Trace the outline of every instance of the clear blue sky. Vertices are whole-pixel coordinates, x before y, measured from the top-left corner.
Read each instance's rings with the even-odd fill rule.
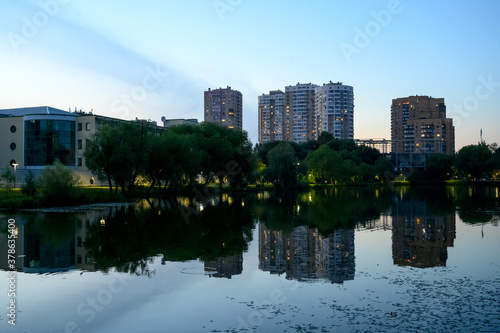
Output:
[[[137,117],[160,121],[161,117],[203,119],[203,90],[229,86],[242,92],[244,103],[244,129],[248,131],[253,142],[257,141],[257,95],[300,82],[324,83],[337,80],[355,88],[355,138],[390,138],[390,105],[392,99],[416,94],[445,98],[449,117],[455,119],[457,148],[478,142],[481,127],[485,141],[500,143],[500,19],[500,2],[492,0],[484,1],[398,1],[376,0],[351,2],[327,0],[303,1],[225,0],[174,1],[56,0],[24,1],[0,0],[0,108],[47,105],[65,110],[77,108],[109,116],[130,119]]]

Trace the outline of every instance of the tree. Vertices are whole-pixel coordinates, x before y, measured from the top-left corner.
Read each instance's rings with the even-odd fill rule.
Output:
[[[187,181],[192,184],[195,176],[199,174],[202,155],[196,144],[196,140],[195,136],[191,134],[185,135],[179,134],[174,131],[168,131],[162,135],[153,137],[151,141],[151,148],[148,153],[146,166],[144,170],[144,174],[151,182],[148,192],[157,184],[164,187],[171,186],[175,188],[183,184]]]
[[[447,180],[451,178],[453,172],[452,168],[454,161],[454,157],[450,155],[441,154],[437,153],[439,154],[434,154],[429,157],[426,162],[426,167],[424,176],[426,180],[437,181],[442,181]]]
[[[334,140],[334,136],[330,133],[325,131],[322,131],[318,137],[318,139],[317,140],[320,145],[326,144],[329,142]]]
[[[305,161],[314,177],[316,182],[322,184],[328,182],[333,182],[338,175],[338,167],[342,164],[342,160],[338,152],[332,151],[326,144],[322,144],[318,150],[309,153]]]
[[[119,185],[122,189],[122,192],[126,194],[130,193],[138,177],[145,168],[146,157],[151,147],[151,142],[152,134],[150,130],[149,125],[141,123],[122,122],[114,125],[103,125],[101,128],[88,143],[85,150],[84,155],[88,169],[102,179],[107,179],[111,193],[113,189],[113,180],[116,186],[116,192]]]
[[[36,181],[34,173],[30,170],[25,178],[25,183],[21,190],[23,194],[30,196],[32,196],[36,194]]]
[[[58,205],[75,204],[79,196],[79,191],[78,186],[81,186],[79,177],[73,174],[72,170],[66,167],[58,160],[56,160],[52,167],[48,166],[43,170],[38,180],[37,189],[40,196],[40,200],[44,203],[51,206]]]
[[[474,180],[483,177],[492,171],[492,154],[490,150],[487,145],[483,144],[477,145],[471,145],[465,146],[458,152],[456,160],[456,167],[461,171],[468,175]]]
[[[295,151],[289,142],[280,142],[277,146],[270,150],[267,157],[268,163],[267,167],[265,171],[266,179],[274,184],[277,191],[280,192],[295,190],[297,186],[297,165],[298,161],[295,155]]]
[[[16,177],[13,171],[9,167],[5,169],[5,171],[0,175],[0,179],[2,183],[2,185],[6,191],[6,197],[7,197],[10,190],[14,185],[16,178]]]

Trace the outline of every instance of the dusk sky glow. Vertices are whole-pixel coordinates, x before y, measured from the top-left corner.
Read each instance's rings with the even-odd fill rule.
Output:
[[[29,1],[0,0],[0,67],[0,109],[44,105],[66,110],[77,108],[103,115],[127,119],[139,118],[160,121],[161,117],[203,119],[203,90],[229,86],[243,93],[243,128],[248,132],[253,143],[257,142],[257,95],[300,82],[320,84],[339,81],[354,88],[354,137],[358,139],[371,138],[390,138],[390,106],[393,98],[421,95],[445,98],[448,117],[453,118],[456,129],[456,149],[478,142],[481,128],[486,143],[500,142],[500,114],[498,108],[500,104],[500,2],[494,0],[476,1],[445,1],[379,0],[349,2],[323,0],[311,1],[213,0],[185,1],[141,1],[51,0]]]

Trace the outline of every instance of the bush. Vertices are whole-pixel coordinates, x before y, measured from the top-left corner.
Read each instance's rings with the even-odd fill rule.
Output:
[[[29,172],[25,179],[25,184],[22,188],[21,190],[23,194],[30,196],[34,196],[36,193],[36,182],[34,174],[32,171],[29,171]]]
[[[37,191],[40,197],[40,200],[43,205],[52,206],[69,205],[77,203],[80,198],[80,190],[78,187],[80,184],[79,178],[73,174],[72,170],[66,167],[57,159],[52,167],[46,167],[38,180]]]

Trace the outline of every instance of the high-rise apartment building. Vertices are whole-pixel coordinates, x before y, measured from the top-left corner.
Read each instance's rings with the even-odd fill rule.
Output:
[[[324,131],[332,134],[335,139],[354,139],[354,102],[353,87],[345,85],[339,82],[333,83],[331,82],[315,88],[315,96],[317,135]]]
[[[216,123],[222,126],[242,130],[242,96],[241,92],[232,89],[228,86],[227,88],[211,89],[210,88],[204,92],[204,121],[209,122]]]
[[[270,91],[270,94],[263,94],[258,97],[258,121],[259,125],[258,132],[258,139],[260,143],[263,143],[271,141],[279,141],[283,140],[285,134],[283,124],[283,117],[286,111],[285,98],[285,93],[280,90]]]
[[[392,153],[436,153],[453,154],[455,150],[454,143],[455,139],[453,122],[451,118],[446,118],[446,107],[444,102],[444,98],[434,98],[426,96],[410,96],[408,97],[393,99],[391,109],[391,129]]]
[[[285,134],[284,140],[289,141],[293,141],[297,143],[301,143],[316,139],[317,135],[316,131],[315,102],[315,89],[317,85],[309,83],[305,84],[298,83],[297,85],[285,87],[285,99],[286,107],[285,116],[283,120],[286,136]]]
[[[330,83],[320,86],[310,83],[285,86],[285,92],[278,90],[259,96],[259,144],[277,140],[292,141],[299,143],[317,139],[320,133],[324,131],[331,133],[337,139],[353,139],[354,115],[354,106],[353,87],[344,85],[340,82]]]

